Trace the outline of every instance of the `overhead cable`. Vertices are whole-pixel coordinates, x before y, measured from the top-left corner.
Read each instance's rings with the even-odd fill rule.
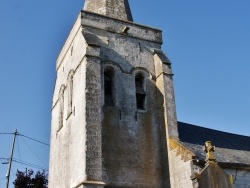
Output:
[[[49,144],[43,142],[38,140],[24,135],[19,133],[18,135],[26,138],[34,141],[45,145],[50,146]]]
[[[17,136],[21,136],[34,141],[44,145],[50,146],[50,145],[44,142],[38,140],[34,138],[29,137],[25,135],[18,133],[17,132]],[[11,135],[12,134],[12,135],[16,133],[1,133],[0,134],[1,135]]]
[[[48,171],[48,169],[44,167],[34,164],[22,161],[22,162],[18,160],[14,159],[13,158],[13,162],[14,162],[24,165],[35,168],[46,171]]]
[[[23,140],[27,146],[34,155],[43,165],[47,167],[48,166],[44,163],[43,162],[35,153],[27,143],[24,139]]]
[[[20,154],[19,141],[18,136],[17,138],[17,147],[18,145],[17,149],[18,147],[18,152],[20,160],[22,163],[22,159]],[[23,167],[24,169],[24,166]]]

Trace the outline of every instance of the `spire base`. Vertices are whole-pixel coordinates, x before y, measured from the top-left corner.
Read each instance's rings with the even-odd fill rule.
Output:
[[[100,14],[114,18],[129,21],[133,21],[132,15],[130,9],[130,8],[128,0],[85,0],[84,10],[95,13]]]

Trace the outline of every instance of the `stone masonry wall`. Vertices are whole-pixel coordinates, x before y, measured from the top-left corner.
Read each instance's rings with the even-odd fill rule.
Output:
[[[85,31],[90,33],[97,38],[95,40],[100,44],[102,64],[102,85],[103,83],[103,74],[105,67],[113,67],[115,73],[114,80],[114,101],[115,105],[111,107],[104,105],[104,94],[102,89],[102,137],[103,181],[108,187],[169,187],[169,182],[164,172],[169,171],[165,160],[166,152],[162,147],[160,131],[162,125],[158,115],[159,111],[156,94],[157,90],[155,82],[155,71],[153,54],[155,48],[159,49],[161,44],[132,36],[111,32],[99,28],[97,21],[99,19],[89,20],[83,20],[85,25]],[[138,72],[142,73],[145,77],[146,105],[146,110],[137,110],[136,106],[135,87],[135,76]],[[142,32],[139,30],[135,34],[140,35],[150,28],[141,28]],[[91,27],[86,25],[91,22]],[[131,30],[136,26],[132,25]],[[149,37],[153,38],[156,37],[152,35]],[[127,23],[123,23],[125,28]],[[95,22],[95,29],[93,26]],[[158,37],[158,30],[156,36]],[[99,21],[105,21],[105,19]]]
[[[119,19],[124,20],[132,21],[132,18],[130,10],[128,3],[128,0],[86,0],[85,3],[84,10],[91,12],[92,12]]]
[[[224,169],[226,173],[233,176],[234,178],[234,188],[250,188],[250,170],[236,169]]]
[[[158,106],[158,93],[155,81],[154,49],[161,49],[161,31],[117,20],[118,25],[111,19],[85,12],[81,22],[82,26],[76,25],[80,22],[77,20],[57,60],[57,77],[53,99],[51,138],[50,167],[49,188],[68,188],[85,187],[86,182],[104,182],[107,187],[170,187],[168,176],[168,164],[166,160],[167,152],[164,146],[166,140],[162,138],[163,125],[159,113],[163,113],[162,106]],[[104,105],[104,70],[107,65],[114,68],[115,72],[114,107],[108,107]],[[145,88],[146,93],[145,110],[138,110],[136,106],[135,87],[135,77],[137,73],[143,74],[145,79]],[[69,94],[68,74],[73,70],[73,89],[72,112],[68,114]],[[59,118],[60,106],[59,95],[64,85],[64,101],[63,126],[59,130]],[[122,28],[130,26],[131,31],[126,34],[121,33]],[[113,26],[104,28],[104,22]],[[109,30],[122,26],[115,32]]]
[[[106,13],[106,0],[85,0],[84,10],[96,13],[105,15]]]
[[[79,14],[70,32],[68,37],[65,42],[57,58],[56,65],[56,70],[58,70],[60,66],[64,61],[65,63],[66,56],[69,56],[70,52],[71,51],[75,41],[78,41],[78,45],[84,45],[85,43],[84,41],[80,41],[79,39],[79,32],[81,28],[81,14]],[[76,54],[75,52],[75,55],[83,55],[81,54]],[[72,56],[72,58],[76,58],[76,56]],[[80,62],[73,61],[73,62],[78,63]],[[77,47],[75,45],[75,51]],[[78,38],[76,38],[77,36]],[[55,101],[54,99],[53,101]]]
[[[70,36],[66,42],[61,54],[59,55],[57,63],[57,78],[54,91],[52,111],[51,130],[50,166],[49,181],[49,188],[67,188],[72,187],[87,178],[85,173],[86,165],[85,143],[86,133],[84,126],[85,112],[84,103],[85,105],[85,87],[86,83],[84,78],[85,72],[85,67],[80,65],[83,65],[83,60],[86,50],[86,43],[83,37],[81,30],[79,30],[80,25],[76,25],[73,27],[75,32],[71,32],[74,36]],[[59,92],[62,85],[65,85],[64,96],[63,126],[59,131],[59,115],[60,109]],[[68,114],[69,92],[68,76],[71,71],[74,71],[73,80],[72,112]]]
[[[87,27],[96,28],[96,29],[108,31],[112,33],[116,33],[124,36],[124,37],[141,39],[142,40],[150,41],[150,43],[152,43],[156,45],[158,44],[158,48],[160,48],[160,44],[162,44],[162,31],[158,29],[149,27],[143,25],[137,24],[130,22],[125,22],[121,20],[117,20],[108,18],[108,17],[91,13],[83,11],[81,13],[82,20],[81,21],[83,27]],[[127,30],[124,34],[124,29],[126,29],[127,27]]]
[[[161,187],[167,182],[164,182],[163,173],[164,164],[162,164],[161,151],[160,153],[161,146],[159,134],[160,124],[157,118],[157,103],[154,103],[156,96],[156,91],[155,82],[151,79],[154,74],[154,67],[152,55],[152,48],[157,46],[148,42],[109,33],[98,33],[99,37],[103,39],[108,38],[108,45],[103,43],[101,54],[105,64],[111,64],[118,66],[115,79],[115,91],[116,99],[115,107],[104,107],[103,118],[103,160],[104,182],[111,186],[118,187],[128,186],[129,187]],[[145,74],[147,99],[146,100],[146,111],[138,111],[136,107],[135,88],[135,75],[136,71],[140,71]]]
[[[163,176],[164,165],[161,153],[161,146],[159,134],[159,123],[156,119],[157,115],[153,110],[157,108],[151,99],[156,97],[154,83],[150,80],[147,81],[147,90],[148,94],[147,99],[147,111],[137,111],[135,103],[134,76],[120,73],[117,76],[121,82],[118,83],[119,87],[116,88],[120,95],[117,101],[117,106],[113,107],[104,107],[103,118],[103,170],[104,182],[111,186],[118,187],[164,187],[165,182]]]
[[[185,161],[183,159],[181,154],[178,155],[177,150],[169,150],[169,162],[170,162],[169,166],[170,170],[172,173],[170,178],[171,180],[171,187],[176,188],[192,188],[193,186],[193,184],[190,178],[193,172],[192,165],[192,161],[189,160]]]

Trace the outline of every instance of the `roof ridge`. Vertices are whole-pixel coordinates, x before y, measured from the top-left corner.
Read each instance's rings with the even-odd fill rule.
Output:
[[[196,127],[205,129],[219,132],[227,134],[229,134],[237,136],[245,137],[250,138],[250,136],[237,134],[229,132],[227,132],[215,129],[205,127],[191,124],[190,123],[186,123],[181,121],[176,121],[179,123],[185,124],[191,126],[195,126]]]

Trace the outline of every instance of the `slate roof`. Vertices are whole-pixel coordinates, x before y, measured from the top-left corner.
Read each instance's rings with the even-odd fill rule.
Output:
[[[206,128],[193,125],[181,122],[178,122],[178,127],[180,143],[190,150],[201,160],[205,160],[205,153],[203,150],[204,143],[207,141],[212,141],[212,145],[216,146],[216,150],[214,154],[218,162],[222,163],[233,164],[250,165],[250,136],[245,136],[233,134]]]

